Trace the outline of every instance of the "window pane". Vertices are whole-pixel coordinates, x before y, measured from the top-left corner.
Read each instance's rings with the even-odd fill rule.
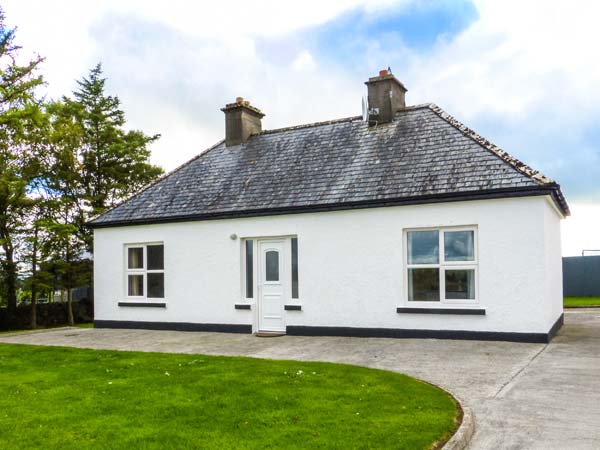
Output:
[[[451,232],[444,232],[444,252],[446,261],[474,261],[474,231],[453,231]]]
[[[425,269],[408,269],[408,299],[411,301],[440,301],[439,283],[439,269],[435,268],[427,268]]]
[[[439,261],[439,231],[435,230],[431,231],[412,231],[407,233],[408,241],[408,264],[437,264]]]
[[[474,270],[445,270],[445,281],[446,299],[475,299],[475,293]]]
[[[143,279],[143,275],[128,275],[128,296],[144,296],[144,291],[143,286],[144,284]]]
[[[147,245],[147,270],[164,270],[164,245]]]
[[[245,252],[246,274],[246,298],[253,298],[253,240],[247,240],[245,244]]]
[[[297,299],[299,298],[298,273],[298,242],[297,238],[291,238],[291,247],[292,259],[291,263],[292,275],[292,298]]]
[[[147,298],[164,298],[164,273],[147,273],[148,287],[148,293]]]
[[[143,269],[143,247],[129,247],[128,250],[128,269]]]
[[[279,281],[279,253],[276,251],[266,251],[266,281]]]

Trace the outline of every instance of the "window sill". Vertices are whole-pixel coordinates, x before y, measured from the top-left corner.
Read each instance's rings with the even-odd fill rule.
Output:
[[[302,306],[301,305],[293,304],[288,304],[283,306],[286,311],[300,311],[302,310]]]
[[[164,302],[118,302],[118,306],[121,307],[145,307],[162,308],[166,308],[166,303]]]
[[[462,315],[485,315],[487,311],[483,308],[442,308],[420,307],[397,307],[397,313],[416,314],[439,314]]]
[[[241,304],[238,303],[234,305],[234,308],[237,310],[251,310],[252,308],[252,304],[245,303]]]

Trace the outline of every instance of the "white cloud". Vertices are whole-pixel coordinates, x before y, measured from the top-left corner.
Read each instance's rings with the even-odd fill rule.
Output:
[[[302,2],[261,1],[249,2],[242,0],[211,3],[172,0],[168,2],[135,0],[81,1],[70,0],[44,1],[6,0],[3,4],[8,24],[18,26],[17,39],[26,51],[34,51],[46,57],[43,73],[48,84],[47,95],[53,98],[70,93],[76,86],[75,82],[100,60],[104,63],[105,75],[109,78],[108,87],[121,98],[130,126],[152,133],[160,132],[162,137],[153,147],[152,161],[168,169],[175,167],[222,137],[222,115],[219,108],[237,96],[247,97],[266,112],[265,126],[270,128],[359,113],[362,83],[348,78],[335,62],[328,64],[326,78],[310,71],[318,66],[309,50],[301,52],[289,66],[270,63],[256,54],[256,40],[288,36],[299,30],[325,23],[350,10],[361,8],[368,14],[374,14],[392,4],[406,4],[411,0],[343,0],[333,1],[309,0]]]
[[[584,135],[592,129],[599,136],[600,96],[600,58],[595,57],[600,36],[597,20],[600,15],[600,2],[576,2],[560,0],[540,2],[515,0],[511,1],[476,0],[479,19],[452,40],[439,42],[431,53],[408,56],[407,82],[413,102],[434,101],[476,129],[481,130],[480,123],[490,123],[485,134],[510,152],[515,153],[537,168],[549,171],[560,182],[575,183],[597,191],[587,191],[585,195],[598,198],[600,191],[597,183],[600,165],[600,142],[585,140]],[[600,204],[570,197],[572,216],[563,222],[563,255],[578,255],[585,248],[600,248]],[[560,143],[550,148],[553,140]]]
[[[299,53],[292,63],[292,67],[296,70],[302,71],[305,70],[312,70],[316,68],[316,64],[310,52],[306,50]]]
[[[95,63],[98,40],[92,39],[89,32],[94,23],[106,15],[129,15],[179,31],[188,37],[216,40],[230,47],[235,46],[252,47],[254,38],[288,35],[301,29],[322,24],[351,9],[362,7],[367,12],[375,12],[392,4],[408,3],[410,0],[337,0],[333,1],[307,0],[300,2],[290,2],[275,0],[259,0],[255,1],[235,0],[208,3],[183,0],[158,1],[138,0],[93,0],[89,1],[67,0],[46,1],[42,0],[5,0],[2,5],[9,24],[18,26],[18,40],[24,47],[47,57],[45,72],[51,94],[56,95],[68,91],[89,65]],[[224,59],[226,53],[219,56]]]
[[[600,2],[544,1],[513,1],[476,0],[479,18],[456,36],[442,36],[433,48],[418,52],[407,47],[400,37],[388,42],[367,40],[352,64],[365,73],[349,72],[340,61],[325,59],[306,44],[294,49],[285,65],[271,60],[259,51],[260,40],[281,41],[308,28],[324,24],[357,7],[374,17],[390,8],[404,7],[410,0],[362,0],[285,2],[277,1],[235,1],[210,3],[175,1],[39,1],[5,0],[3,4],[9,24],[18,24],[17,40],[28,50],[34,50],[47,57],[43,72],[48,82],[48,94],[53,97],[70,92],[79,78],[100,59],[104,62],[110,90],[121,97],[131,126],[164,136],[153,147],[153,161],[170,170],[223,137],[223,118],[219,108],[239,95],[249,99],[267,114],[263,126],[269,128],[359,114],[364,80],[382,66],[391,65],[409,89],[409,103],[433,101],[534,166],[550,171],[560,181],[580,178],[593,186],[594,164],[600,165],[600,143],[582,138],[597,122],[600,112],[600,58],[595,57],[600,36]],[[572,202],[573,216],[565,222],[564,246],[566,254],[579,253],[581,247],[595,246],[598,233],[590,225],[600,223],[593,205]],[[561,139],[568,145],[577,146],[577,153],[568,147],[548,149],[544,146]]]
[[[371,63],[389,61],[410,88],[409,98],[415,102],[435,100],[466,121],[484,114],[498,114],[520,121],[541,110],[549,112],[563,124],[579,127],[596,120],[600,96],[600,58],[594,58],[600,35],[596,22],[600,14],[600,2],[583,2],[574,7],[571,1],[558,0],[544,2],[543,7],[536,1],[510,1],[476,0],[479,19],[457,36],[441,42],[432,50],[420,55],[405,48],[393,50],[377,42],[367,43],[368,54],[355,56]],[[239,83],[241,88],[258,86],[264,74],[264,63],[255,53],[255,40],[259,38],[288,35],[311,26],[321,25],[354,8],[362,7],[366,13],[377,14],[386,8],[403,6],[408,0],[362,0],[285,2],[277,1],[234,1],[206,4],[175,0],[168,2],[134,0],[124,1],[36,1],[8,0],[2,3],[10,23],[19,25],[18,39],[24,46],[47,57],[44,72],[49,83],[48,93],[56,95],[71,91],[76,79],[108,52],[117,58],[129,46],[136,49],[147,36],[131,34],[119,29],[118,19],[111,25],[105,18],[117,19],[128,16],[180,32],[181,45],[189,49],[178,64],[184,66],[198,58],[207,67],[219,67],[221,71],[243,66],[249,74]],[[309,50],[302,50],[291,65],[292,69],[322,66]],[[149,48],[138,59],[153,63],[153,72],[164,70],[161,66],[162,57]],[[200,71],[196,76],[199,82],[206,79]],[[351,78],[340,70],[335,76]],[[337,94],[345,95],[342,82]],[[198,43],[197,55],[190,43]],[[100,23],[104,29],[92,31]],[[107,41],[115,47],[107,49]]]
[[[411,72],[419,82],[416,86],[419,94],[432,96],[448,105],[458,114],[469,117],[492,112],[521,119],[542,108],[550,110],[558,117],[569,122],[587,120],[582,114],[590,109],[597,110],[600,91],[594,88],[600,79],[600,59],[593,57],[596,45],[600,40],[600,28],[596,23],[600,13],[600,3],[591,1],[575,4],[571,1],[555,0],[541,3],[534,1],[510,1],[476,0],[479,19],[452,41],[439,43],[433,54],[415,55]]]

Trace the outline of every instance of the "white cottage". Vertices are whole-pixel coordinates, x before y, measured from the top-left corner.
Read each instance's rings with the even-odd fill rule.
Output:
[[[226,119],[225,139],[94,221],[95,327],[278,333],[301,335],[324,335],[475,339],[548,342],[563,323],[560,222],[570,212],[558,184],[507,154],[432,104],[405,106],[405,88],[391,73],[384,72],[368,80],[369,115],[266,131],[261,129],[262,112],[241,99],[223,108]]]

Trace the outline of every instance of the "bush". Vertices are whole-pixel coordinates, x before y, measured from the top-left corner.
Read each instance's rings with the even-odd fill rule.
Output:
[[[54,303],[41,303],[37,304],[37,323],[38,327],[49,327],[67,325],[67,303],[56,302]],[[30,328],[31,308],[31,304],[19,304],[15,313],[11,315],[6,308],[0,308],[0,331],[22,329]],[[74,301],[72,305],[75,322],[89,322],[93,320],[93,304],[91,300],[83,299],[80,301]]]

